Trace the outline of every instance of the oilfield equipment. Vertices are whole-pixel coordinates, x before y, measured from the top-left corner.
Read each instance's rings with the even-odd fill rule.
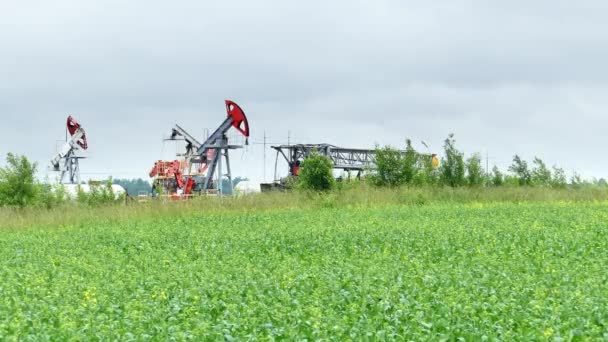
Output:
[[[234,102],[230,100],[225,100],[227,116],[220,126],[201,143],[183,128],[176,124],[172,129],[169,140],[183,140],[187,146],[184,154],[178,154],[179,160],[167,161],[158,160],[148,175],[153,179],[153,187],[155,191],[174,199],[186,199],[194,195],[207,194],[224,194],[229,189],[223,189],[222,180],[226,177],[232,188],[232,176],[228,151],[244,147],[237,144],[230,144],[227,133],[232,127],[245,137],[245,145],[250,134],[248,120],[243,110]],[[226,168],[225,174],[223,168],[223,160]]]
[[[334,170],[338,170],[350,172],[357,171],[356,177],[360,178],[364,171],[373,171],[376,167],[376,149],[346,148],[324,143],[318,144],[299,144],[271,146],[276,152],[274,176],[274,181],[271,183],[261,183],[261,191],[282,190],[290,187],[289,179],[297,178],[301,166],[301,163],[313,153],[317,153],[330,159],[333,164]],[[287,177],[278,177],[278,166],[279,156],[282,156],[288,167],[288,173]],[[436,154],[427,154],[416,152],[418,156],[422,156],[430,158],[432,167],[435,168],[440,164]],[[404,150],[399,150],[402,156],[407,152]]]
[[[72,116],[68,116],[66,127],[66,141],[61,146],[56,154],[51,160],[49,171],[59,172],[58,181],[61,184],[80,184],[80,175],[79,160],[86,158],[77,153],[82,150],[87,150],[88,146],[85,130],[82,127]],[[69,137],[67,136],[69,132]]]
[[[229,154],[230,150],[241,149],[243,145],[234,142],[239,138],[244,137],[246,146],[250,135],[249,123],[244,111],[233,101],[225,100],[227,116],[221,124],[203,140],[196,138],[184,128],[177,124],[172,127],[170,136],[164,141],[183,141],[185,145],[185,152],[176,154],[176,160],[157,160],[148,175],[152,180],[152,195],[165,196],[172,199],[187,199],[196,195],[223,195],[233,193],[233,180]],[[314,153],[327,157],[333,163],[333,169],[347,172],[350,179],[351,172],[356,172],[356,177],[360,178],[363,173],[369,171],[373,172],[376,168],[376,149],[347,148],[324,143],[316,144],[292,144],[271,146],[276,152],[273,183],[260,183],[260,191],[280,190],[288,189],[299,174],[302,162]],[[85,158],[77,152],[88,149],[87,137],[84,129],[72,116],[68,116],[66,126],[66,140],[52,159],[49,170],[58,172],[58,183],[76,186],[81,184],[79,160]],[[434,169],[438,167],[439,161],[436,154],[415,152],[421,158],[417,161],[427,163]],[[279,155],[287,163],[287,176],[278,177]],[[406,155],[406,150],[398,150],[402,157]],[[229,137],[229,132],[232,127],[236,131]]]

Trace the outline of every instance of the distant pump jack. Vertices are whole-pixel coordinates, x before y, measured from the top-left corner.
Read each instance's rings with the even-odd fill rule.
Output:
[[[80,184],[80,180],[79,159],[82,159],[86,157],[76,155],[79,150],[86,150],[88,147],[86,135],[84,130],[80,124],[71,116],[68,116],[66,127],[69,136],[64,144],[60,148],[55,156],[51,159],[50,166],[51,171],[59,172],[58,182],[62,184]]]

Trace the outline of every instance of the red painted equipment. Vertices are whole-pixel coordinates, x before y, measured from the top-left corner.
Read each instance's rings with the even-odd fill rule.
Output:
[[[70,136],[74,136],[74,135],[77,131],[81,130],[81,126],[72,116],[68,116],[67,121],[67,127],[68,131],[70,134]],[[75,142],[83,149],[86,150],[88,147],[87,142],[86,135],[83,130],[82,136]]]
[[[230,100],[225,100],[227,111],[228,116],[232,118],[232,126],[240,132],[247,138],[249,137],[249,128],[248,121],[243,110],[234,102]]]

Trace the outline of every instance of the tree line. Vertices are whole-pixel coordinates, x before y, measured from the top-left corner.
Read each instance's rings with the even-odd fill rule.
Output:
[[[413,148],[410,140],[406,140],[406,146],[405,153],[388,146],[376,148],[376,172],[369,176],[372,183],[378,186],[425,185],[435,185],[455,187],[468,186],[476,187],[483,186],[526,186],[560,188],[590,186],[608,187],[606,179],[588,181],[575,172],[569,180],[564,170],[556,165],[549,167],[542,159],[535,157],[530,164],[518,155],[514,155],[512,162],[505,173],[495,166],[488,173],[482,166],[482,158],[479,153],[475,153],[466,158],[464,153],[456,147],[456,141],[452,133],[445,140],[443,146],[443,154],[439,167],[435,168],[429,155],[419,153]]]
[[[0,168],[0,207],[29,207],[52,208],[64,203],[70,196],[65,187],[59,184],[52,185],[45,182],[40,181],[36,178],[37,168],[37,164],[30,161],[24,156],[8,153],[6,159],[6,165]],[[73,198],[77,203],[93,206],[122,201],[123,199],[115,195],[112,188],[112,179],[96,184],[89,184],[89,191],[85,192],[79,185]]]
[[[556,165],[548,167],[544,161],[537,157],[533,159],[531,165],[517,154],[513,158],[512,163],[504,173],[496,166],[486,172],[482,166],[482,158],[479,153],[475,153],[466,158],[464,153],[457,148],[454,135],[450,134],[444,141],[443,148],[443,155],[438,167],[435,166],[431,155],[417,152],[412,145],[411,140],[406,139],[405,150],[397,149],[389,146],[377,147],[375,151],[375,168],[369,171],[364,181],[380,187],[419,186],[480,187],[522,186],[555,188],[608,187],[606,180],[602,178],[598,180],[585,180],[579,174],[575,173],[568,179],[564,170]],[[330,190],[339,185],[333,179],[331,160],[319,154],[314,154],[303,161],[299,179],[296,185],[299,189]]]

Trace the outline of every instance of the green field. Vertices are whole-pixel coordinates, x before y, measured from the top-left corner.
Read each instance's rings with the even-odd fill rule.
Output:
[[[528,203],[429,203],[422,205],[387,204],[375,206],[331,205],[298,209],[226,210],[176,212],[147,218],[137,217],[114,220],[88,220],[41,228],[5,229],[0,236],[0,340],[80,340],[103,339],[138,340],[309,339],[432,340],[464,338],[468,340],[499,339],[505,340],[608,339],[608,204],[604,202],[552,202]]]

